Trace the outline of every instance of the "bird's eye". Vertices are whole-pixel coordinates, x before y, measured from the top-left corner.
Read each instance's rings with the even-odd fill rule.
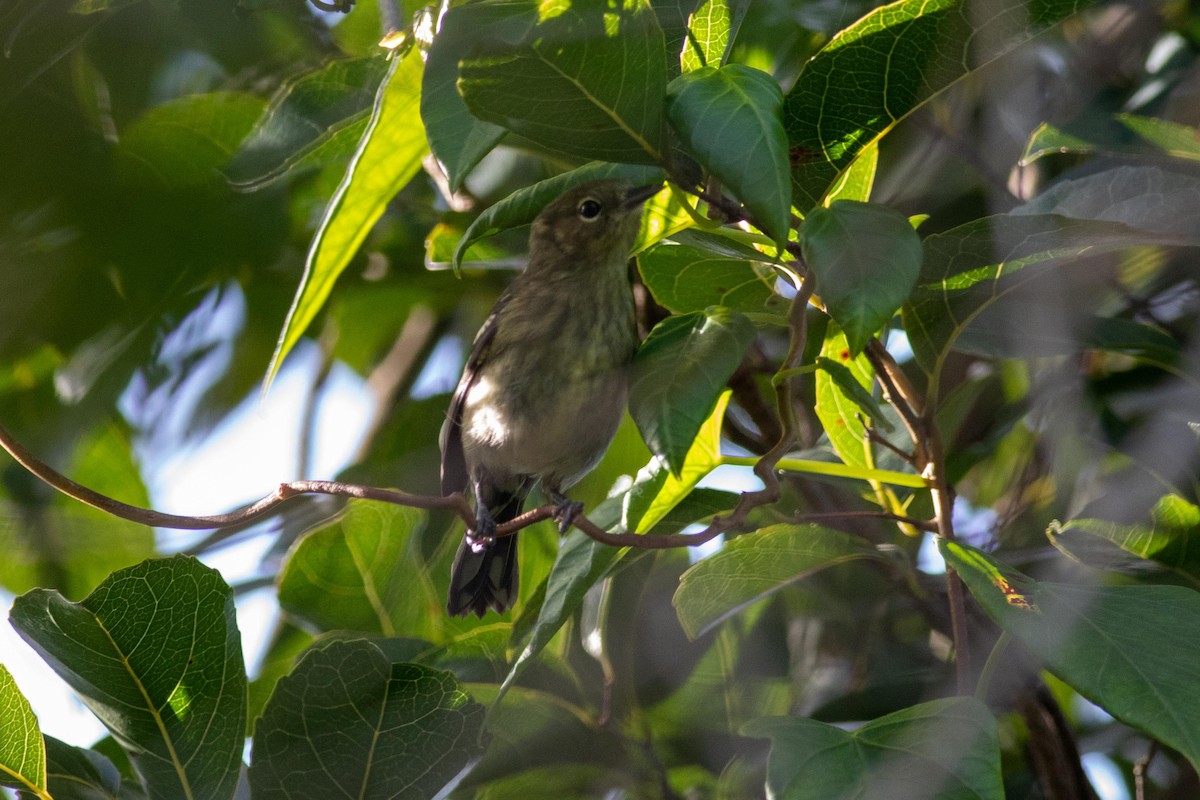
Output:
[[[602,207],[600,203],[594,199],[588,198],[581,202],[577,208],[577,212],[580,218],[586,221],[593,221],[597,219],[602,211]]]

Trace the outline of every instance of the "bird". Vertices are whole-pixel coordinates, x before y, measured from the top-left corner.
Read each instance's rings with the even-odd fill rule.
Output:
[[[496,527],[521,515],[526,498],[537,484],[555,505],[562,533],[582,507],[564,493],[597,465],[611,443],[626,407],[628,375],[638,343],[628,259],[639,230],[643,203],[661,189],[661,183],[641,186],[617,178],[585,183],[565,191],[542,210],[531,225],[528,264],[501,294],[476,336],[441,429],[441,487],[444,495],[468,490],[473,494],[475,523],[462,540],[453,563],[446,609],[451,616],[485,615],[489,609],[504,614],[518,598],[517,535],[495,536]]]

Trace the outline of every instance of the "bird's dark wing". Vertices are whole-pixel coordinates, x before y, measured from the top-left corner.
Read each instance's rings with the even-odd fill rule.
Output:
[[[440,437],[441,453],[441,492],[445,495],[466,489],[469,480],[462,441],[462,421],[465,401],[480,372],[480,368],[487,358],[498,328],[500,313],[507,301],[509,295],[505,293],[498,300],[476,336],[459,382],[447,413],[447,418],[442,428]]]

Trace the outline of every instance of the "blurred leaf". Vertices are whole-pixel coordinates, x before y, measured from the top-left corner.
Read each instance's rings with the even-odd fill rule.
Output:
[[[507,134],[501,126],[478,119],[469,112],[457,87],[459,63],[478,43],[518,35],[518,31],[532,23],[531,8],[496,2],[480,2],[451,8],[442,16],[440,28],[428,53],[421,91],[420,112],[428,135],[430,148],[445,171],[452,191],[459,191],[468,172]]]
[[[741,314],[722,307],[714,307],[703,313],[693,313],[669,318],[658,324],[642,344],[635,358],[629,400],[630,411],[651,451],[663,458],[674,474],[679,475],[694,438],[711,412],[721,392],[756,335],[752,324]]]
[[[93,750],[74,747],[47,735],[45,739],[47,753],[49,794],[56,800],[109,800],[144,796],[136,783],[123,785],[120,773],[110,760],[100,753]]]
[[[1200,586],[1200,553],[1194,548],[1194,538],[1200,534],[1200,508],[1179,496],[1173,494],[1162,497],[1155,505],[1148,523],[1125,525],[1099,519],[1076,519],[1062,524],[1054,523],[1047,533],[1053,543],[1062,550],[1064,537],[1070,542],[1076,538],[1074,534],[1082,534],[1109,542],[1126,552],[1159,564]],[[1074,548],[1068,544],[1066,549],[1074,553]]]
[[[971,15],[965,0],[903,0],[878,8],[836,35],[805,67],[785,101],[785,122],[791,147],[794,202],[799,207],[816,206],[840,173],[868,146],[877,141],[900,120],[957,80],[1022,44],[1049,27],[1091,4],[1091,0],[1050,0],[1032,5],[1020,0],[1002,0],[985,15]]]
[[[603,770],[607,775],[588,774],[586,784],[593,786],[627,782],[633,768],[620,736],[596,723],[584,709],[577,708],[550,694],[522,687],[511,687],[504,702],[492,705],[487,726],[493,738],[487,752],[456,790],[464,796],[494,796],[489,794],[473,795],[472,790],[486,792],[487,784],[537,769],[555,765],[576,765]],[[473,696],[482,703],[490,703],[498,697],[495,685],[480,684],[469,687]],[[590,795],[586,792],[559,797]]]
[[[684,573],[672,601],[684,629],[690,638],[695,639],[711,630],[719,623],[753,603],[822,569],[853,559],[880,557],[866,542],[841,532],[813,525],[781,525],[771,526],[731,539],[716,553],[701,560]]]
[[[873,418],[872,412],[864,412],[863,402],[869,401],[876,413],[880,413],[870,393],[874,378],[874,372],[864,354],[851,356],[844,334],[831,326],[822,345],[821,354],[816,363],[819,368],[815,376],[815,412],[835,451],[846,464],[867,468],[875,467],[863,417]]]
[[[418,539],[426,515],[419,510],[392,504],[352,500],[335,522],[306,534],[291,552],[279,575],[279,601],[284,610],[324,631],[340,630],[436,638],[441,629],[441,599],[433,587],[427,564],[420,555]]]
[[[281,334],[266,377],[266,387],[270,384],[283,361],[325,303],[334,284],[390,201],[416,174],[427,151],[425,135],[417,110],[422,64],[419,54],[411,51],[406,57],[393,61],[377,95],[371,121],[337,191],[328,204],[325,215],[310,248],[304,274]]]
[[[648,184],[663,178],[663,171],[656,167],[643,167],[595,162],[520,189],[487,209],[475,219],[467,229],[454,252],[453,266],[457,269],[467,251],[475,242],[504,230],[532,223],[540,211],[551,201],[572,188],[591,181],[612,178],[626,179],[635,184]]]
[[[70,11],[80,14],[90,14],[102,11],[111,11],[129,5],[141,2],[141,0],[75,0]]]
[[[685,73],[708,66],[723,67],[731,36],[731,11],[728,0],[705,0],[691,15],[689,21],[689,35],[684,43],[681,58],[681,67]]]
[[[258,188],[299,167],[325,163],[331,154],[350,155],[365,130],[379,85],[387,73],[388,65],[384,59],[376,57],[338,60],[286,82],[277,91],[225,171],[230,182],[249,188]]]
[[[1139,245],[1176,241],[1173,236],[1140,230],[1114,221],[1074,220],[1052,214],[1040,215],[1024,214],[986,217],[924,239],[924,260],[918,286],[904,308],[904,324],[918,364],[937,382],[945,359],[967,327],[990,305],[1025,286],[1055,265],[1085,254],[1092,256]],[[1016,334],[1026,338],[1037,335],[1038,331],[1022,330]]]
[[[985,706],[972,698],[948,698],[913,706],[871,721],[851,732],[832,725],[800,717],[761,718],[743,726],[743,734],[771,739],[772,746],[767,769],[767,786],[772,796],[800,800],[825,800],[832,797],[886,797],[891,800],[1001,800],[1005,797],[1001,776],[1000,749],[995,720]]]
[[[717,305],[744,312],[786,314],[788,302],[774,291],[776,276],[773,269],[762,263],[712,255],[693,247],[672,243],[661,243],[639,256],[638,266],[644,282],[658,303],[676,314],[704,311],[708,307]]]
[[[238,776],[245,733],[246,683],[232,593],[219,574],[190,557],[179,556],[144,563],[114,573],[80,604],[68,603],[59,593],[38,588],[16,599],[9,619],[18,632],[58,673],[132,754],[151,796],[225,799],[232,795]]]
[[[292,673],[280,680],[255,731],[249,781],[255,799],[305,797],[430,798],[482,751],[480,740],[485,708],[472,701],[451,674],[414,664],[392,663],[374,643],[360,640],[331,642],[306,653]]]
[[[938,547],[989,616],[1020,639],[1057,676],[1081,694],[1127,724],[1140,729],[1185,755],[1195,766],[1200,767],[1200,679],[1191,665],[1200,662],[1200,592],[1176,586],[1086,586],[1034,581],[992,557],[965,545],[941,540]]]
[[[816,207],[808,214],[801,229],[800,240],[805,262],[817,279],[817,290],[828,312],[844,331],[851,355],[860,353],[873,335],[889,321],[911,293],[921,271],[922,250],[920,240],[905,217],[886,207],[842,199],[828,208]]]
[[[221,172],[262,113],[263,101],[251,95],[229,92],[183,96],[148,110],[122,134],[117,152],[117,166],[124,181],[135,188],[167,189],[175,191],[195,187],[223,187],[225,182]]]
[[[1200,160],[1200,133],[1197,129],[1166,120],[1130,114],[1116,114],[1111,121],[1120,127],[1118,132],[1102,129],[1097,131],[1095,124],[1082,131],[1064,130],[1047,123],[1041,124],[1031,135],[1021,159],[1021,164],[1029,164],[1044,156],[1063,153],[1083,154],[1098,153],[1106,155],[1133,156],[1159,156],[1163,154],[1182,159]],[[1129,133],[1135,134],[1141,141],[1128,141]]]
[[[0,785],[18,788],[44,798],[48,796],[46,792],[47,785],[46,752],[37,719],[28,701],[20,691],[7,668],[0,664]]]
[[[550,151],[588,159],[633,163],[658,163],[662,161],[662,112],[666,83],[666,61],[663,34],[647,0],[622,0],[613,7],[603,0],[585,0],[553,6],[503,0],[512,19],[534,24],[514,38],[498,38],[478,43],[471,54],[460,62],[458,87],[472,115],[518,133]],[[536,20],[527,15],[536,8]]]
[[[778,241],[786,242],[790,225],[790,188],[788,180],[787,138],[780,116],[784,97],[773,77],[764,72],[739,64],[733,64],[721,68],[707,67],[682,74],[667,87],[666,115],[686,148],[742,202],[768,234]]]

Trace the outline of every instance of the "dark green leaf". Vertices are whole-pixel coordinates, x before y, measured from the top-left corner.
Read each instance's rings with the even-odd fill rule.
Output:
[[[118,797],[128,797],[140,793],[140,789],[126,784],[124,794],[120,773],[109,759],[94,750],[74,747],[47,735],[46,740],[48,771],[48,789],[54,800],[111,800]]]
[[[771,738],[767,785],[773,796],[793,800],[827,800],[831,798],[886,798],[893,800],[1002,800],[1005,796],[1001,779],[1000,750],[995,720],[985,706],[972,698],[948,698],[913,706],[872,721],[851,732],[816,720],[796,717],[761,718],[742,727],[744,734]]]
[[[321,154],[351,154],[366,125],[377,90],[387,71],[388,65],[384,59],[376,57],[334,61],[321,68],[298,77],[282,85],[224,172],[232,183],[255,189],[300,166],[322,163]]]
[[[515,13],[512,3],[481,2],[450,8],[442,18],[440,29],[428,53],[421,91],[420,111],[428,136],[431,150],[445,171],[452,191],[458,190],[466,176],[482,158],[496,146],[506,133],[503,127],[476,118],[468,110],[457,88],[459,62],[481,42],[519,35],[519,31],[531,24],[530,9],[523,9],[525,14]]]
[[[817,289],[830,315],[844,330],[852,356],[861,352],[871,337],[888,322],[909,296],[921,272],[922,254],[921,242],[906,217],[882,206],[844,200],[835,202],[828,208],[817,207],[808,214],[801,230],[801,245],[805,260],[817,279]]]
[[[996,622],[1019,638],[1058,677],[1121,721],[1140,729],[1184,754],[1196,766],[1200,766],[1200,678],[1193,666],[1200,661],[1200,592],[1177,586],[1084,586],[1034,581],[980,551],[958,543],[941,541],[938,546],[948,562],[959,573],[973,596]]]
[[[408,798],[429,799],[481,752],[480,736],[485,708],[471,700],[451,674],[414,664],[392,663],[376,645],[360,640],[331,642],[306,654],[291,675],[281,678],[255,731],[249,781],[255,799],[309,797]]]
[[[6,667],[0,663],[0,785],[21,789],[41,795],[47,789],[47,754],[37,719],[28,701],[20,691]]]
[[[148,111],[123,133],[117,153],[118,164],[123,180],[137,189],[176,190],[198,187],[224,187],[225,180],[221,172],[263,112],[263,102],[252,95],[228,92],[185,96],[160,105]]]
[[[472,115],[514,131],[548,150],[582,158],[629,163],[660,163],[662,159],[662,114],[666,80],[666,60],[663,35],[647,0],[622,0],[614,5],[602,0],[584,0],[562,5],[539,7],[534,3],[504,2],[507,13],[523,21],[534,8],[538,11],[535,24],[516,40],[499,37],[478,44],[474,52],[460,63],[458,87]]]
[[[685,572],[673,597],[673,602],[683,628],[692,639],[699,637],[730,616],[779,590],[820,570],[849,560],[878,557],[874,550],[863,542],[842,532],[813,525],[775,525],[730,540],[716,553],[700,561]]]
[[[700,312],[711,306],[718,305],[745,312],[786,314],[788,302],[774,291],[776,276],[773,269],[763,263],[715,256],[689,246],[671,243],[663,243],[638,256],[638,266],[644,282],[658,303],[676,313]]]
[[[659,168],[600,163],[593,163],[522,188],[490,207],[477,217],[467,229],[454,251],[453,266],[457,269],[467,251],[475,242],[504,230],[532,223],[540,211],[551,201],[569,189],[590,181],[611,178],[624,178],[636,184],[650,183],[662,180],[663,172]]]
[[[187,556],[142,563],[116,572],[80,603],[69,603],[56,592],[39,589],[18,597],[9,618],[19,633],[53,667],[132,754],[152,797],[230,798],[237,780],[245,729],[246,685],[232,592],[217,573]]]
[[[714,307],[705,312],[672,317],[658,324],[643,343],[636,356],[629,400],[630,412],[651,451],[665,459],[672,472],[678,475],[693,441],[731,375],[740,363],[745,351],[755,337],[754,327],[743,315],[722,307]]]
[[[419,551],[418,534],[424,523],[424,512],[402,506],[353,500],[334,523],[311,532],[298,542],[279,575],[279,601],[285,610],[324,631],[342,630],[393,635],[433,636],[440,631],[441,616],[436,613],[442,602],[432,584],[428,568]]]
[[[749,210],[763,230],[778,241],[787,241],[791,203],[788,176],[787,138],[780,118],[783,96],[775,80],[764,72],[742,65],[735,64],[719,68],[706,67],[681,75],[668,85],[667,112],[668,118],[687,150],[728,188]]]
[[[965,0],[902,0],[873,11],[834,37],[806,66],[785,101],[785,122],[791,147],[794,201],[800,207],[816,206],[840,172],[847,168],[862,150],[880,138],[907,114],[965,75],[1029,40],[1041,31],[1091,4],[1091,0],[1055,0],[1031,5],[1021,0],[1002,0],[985,15],[972,15]]]
[[[337,191],[330,201],[309,251],[304,275],[278,342],[267,376],[268,385],[291,350],[325,303],[334,284],[390,201],[419,170],[427,149],[424,130],[417,112],[422,66],[420,55],[411,51],[405,58],[394,60],[379,89],[370,123]]]

